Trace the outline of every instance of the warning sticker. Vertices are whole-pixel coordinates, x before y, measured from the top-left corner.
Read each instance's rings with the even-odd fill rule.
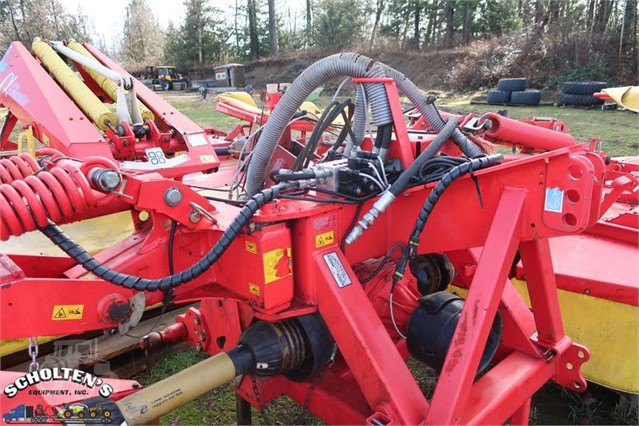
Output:
[[[292,267],[291,248],[280,248],[264,253],[263,256],[264,280],[266,284],[288,276],[292,274]]]
[[[563,206],[564,191],[558,187],[552,188],[547,187],[545,193],[545,199],[544,210],[546,211],[560,213],[562,212]]]
[[[249,293],[255,295],[255,296],[259,296],[260,294],[260,288],[256,284],[250,283],[249,284]]]
[[[84,305],[54,305],[52,312],[51,320],[79,320],[83,318]]]
[[[352,282],[349,276],[335,251],[322,255],[335,280],[339,288],[343,288],[351,284]]]
[[[324,232],[326,233],[317,234],[315,237],[315,247],[317,248],[325,246],[331,244],[335,242],[334,233],[334,231]]]
[[[246,251],[256,254],[257,252],[257,247],[256,243],[248,241],[246,241],[245,244]]]

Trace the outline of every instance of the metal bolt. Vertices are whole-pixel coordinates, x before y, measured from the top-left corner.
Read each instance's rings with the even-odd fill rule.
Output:
[[[199,339],[201,341],[205,341],[206,339],[206,334],[203,330],[200,334]]]
[[[116,190],[120,186],[121,180],[120,175],[116,171],[108,169],[104,169],[94,168],[89,173],[89,178],[92,184],[100,190],[107,192],[111,192]]]
[[[190,221],[193,223],[197,223],[201,220],[201,216],[196,210],[192,210],[189,216]]]
[[[182,194],[179,188],[175,187],[170,187],[165,191],[164,196],[164,200],[167,205],[171,206],[175,206],[179,204],[182,200]]]
[[[201,321],[199,317],[194,317],[193,321],[194,323],[194,324],[198,325],[202,322]]]
[[[198,342],[195,349],[197,350],[195,351],[201,352],[203,349],[202,343]]]

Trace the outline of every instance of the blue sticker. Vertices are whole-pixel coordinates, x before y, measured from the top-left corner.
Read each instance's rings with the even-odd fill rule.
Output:
[[[562,212],[563,205],[564,191],[558,187],[553,188],[546,188],[545,197],[545,201],[544,210],[546,211],[560,213]]]
[[[8,56],[11,50],[12,45],[10,44],[2,59],[1,61],[0,59],[0,72],[2,72],[6,69],[8,65],[5,59],[6,58],[8,58]]]

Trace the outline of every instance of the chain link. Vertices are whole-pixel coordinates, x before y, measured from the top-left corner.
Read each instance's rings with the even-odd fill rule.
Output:
[[[270,425],[272,424],[269,419],[266,413],[266,408],[264,404],[262,403],[256,380],[254,375],[251,375],[252,389],[254,393],[258,407],[259,411],[263,418],[266,425]]]
[[[39,346],[38,341],[36,337],[30,337],[28,347],[28,353],[31,358],[31,362],[29,366],[29,372],[33,372],[35,370],[39,370],[40,366],[38,362],[37,363],[37,359],[39,352]]]

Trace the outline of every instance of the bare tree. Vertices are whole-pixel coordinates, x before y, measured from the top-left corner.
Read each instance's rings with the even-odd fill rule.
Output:
[[[248,0],[247,6],[247,10],[249,21],[249,28],[250,50],[250,57],[254,60],[259,58],[259,45],[257,25],[256,9],[255,0]]]
[[[312,38],[313,13],[312,6],[312,0],[306,0],[306,20],[305,35],[305,39],[304,43],[306,48],[310,47]]]
[[[470,42],[471,36],[470,21],[471,23],[470,17],[471,13],[470,12],[470,2],[467,0],[462,3],[464,4],[463,11],[463,20],[462,39],[464,44],[468,44]],[[519,5],[519,10],[521,10],[521,0],[520,0]]]
[[[376,39],[382,14],[385,6],[384,4],[384,0],[376,0],[375,19],[373,26],[370,41],[370,49],[374,48],[375,40]]]
[[[164,56],[164,37],[155,18],[153,13],[146,0],[130,0],[126,10],[126,16],[123,30],[124,36],[120,46],[120,52],[122,59],[128,67],[136,67],[143,66],[147,64],[157,64],[161,62]]]
[[[279,52],[278,42],[277,27],[277,23],[275,7],[275,0],[268,0],[269,27],[270,53],[271,56],[277,56]]]
[[[439,24],[438,19],[438,11],[439,9],[438,4],[438,0],[434,0],[430,6],[430,11],[428,19],[428,24],[426,32],[425,41],[426,44],[434,44],[436,40],[436,32]]]
[[[626,0],[625,3],[624,12],[620,30],[619,53],[620,59],[623,55],[625,50],[632,54],[637,48],[637,0]]]
[[[452,48],[454,41],[454,23],[455,1],[453,0],[447,0],[445,10],[446,21],[446,25],[445,46],[448,48]]]
[[[22,41],[18,27],[16,17],[16,13],[13,2],[10,0],[7,1],[7,6],[12,25],[14,32],[16,41]]]
[[[420,15],[421,5],[420,0],[414,0],[414,28],[413,49],[420,51]]]

